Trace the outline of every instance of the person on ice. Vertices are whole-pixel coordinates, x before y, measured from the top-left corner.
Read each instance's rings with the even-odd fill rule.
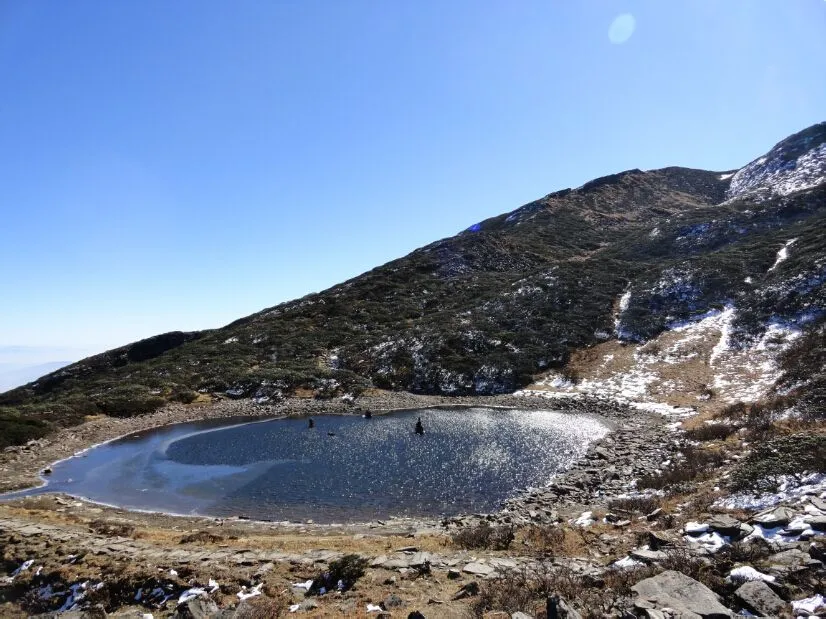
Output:
[[[415,428],[415,434],[422,435],[424,434],[424,429],[422,423],[421,418],[419,417],[416,423]]]

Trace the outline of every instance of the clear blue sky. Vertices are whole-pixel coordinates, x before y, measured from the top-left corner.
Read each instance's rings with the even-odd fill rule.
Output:
[[[326,0],[254,1],[0,1],[0,346],[65,347],[90,353],[167,330],[215,327],[276,303],[322,289],[549,192],[624,169],[681,165],[723,170],[743,165],[789,134],[826,118],[826,2],[822,0],[597,1]]]

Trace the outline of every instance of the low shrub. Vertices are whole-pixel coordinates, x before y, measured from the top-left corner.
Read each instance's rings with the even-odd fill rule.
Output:
[[[501,526],[495,527],[486,522],[482,522],[477,525],[472,525],[459,530],[452,538],[453,543],[459,547],[465,549],[479,549],[508,550],[515,537],[515,528],[512,526]]]
[[[352,588],[358,580],[363,576],[368,560],[355,554],[349,554],[331,562],[328,570],[315,577],[307,595],[318,595],[326,592],[337,591],[346,591]]]
[[[599,577],[585,576],[564,565],[542,563],[533,571],[526,569],[508,571],[494,579],[484,581],[472,609],[479,618],[489,611],[504,611],[510,614],[521,611],[544,617],[545,600],[552,596],[561,598],[569,608],[575,607],[581,610],[581,616],[585,619],[594,619],[609,616],[626,608],[632,597],[631,585],[656,573],[656,568],[652,567],[624,570],[609,570]]]
[[[643,489],[667,489],[673,491],[678,491],[680,485],[694,480],[722,463],[725,458],[723,451],[697,448],[689,446],[681,449],[679,456],[667,469],[643,476],[638,480],[637,487]]]
[[[23,417],[11,409],[0,410],[0,449],[10,446],[24,444],[30,440],[41,438],[49,432],[50,428],[49,424],[41,420]]]
[[[487,610],[506,611],[509,615],[518,612],[532,613],[541,595],[538,590],[536,577],[525,570],[513,570],[482,583],[479,594],[472,607],[475,615],[482,618]]]
[[[694,441],[705,442],[717,440],[724,440],[737,431],[738,427],[733,425],[717,423],[705,424],[686,431],[685,434],[687,438]]]
[[[275,597],[266,596],[260,596],[246,601],[239,605],[233,616],[236,619],[276,619],[285,615],[290,601],[283,595],[278,595]]]
[[[523,533],[523,541],[536,554],[544,556],[553,556],[560,553],[564,549],[566,534],[565,530],[560,527],[548,525],[533,525],[526,528]]]
[[[797,433],[791,435],[774,438],[763,443],[755,445],[751,452],[734,470],[730,478],[730,488],[735,491],[749,491],[766,492],[775,491],[785,477],[801,479],[805,474],[826,472],[826,434]]]
[[[98,534],[107,536],[108,537],[131,537],[135,532],[135,527],[130,524],[105,521],[106,520],[94,520],[88,524],[90,530]]]
[[[225,541],[223,536],[214,534],[207,531],[198,531],[182,537],[179,542],[180,544],[193,543],[215,543]]]
[[[609,502],[608,507],[610,511],[617,511],[629,514],[635,514],[646,515],[651,513],[662,506],[663,502],[661,497],[655,495],[653,496],[645,496],[621,498],[613,499]]]

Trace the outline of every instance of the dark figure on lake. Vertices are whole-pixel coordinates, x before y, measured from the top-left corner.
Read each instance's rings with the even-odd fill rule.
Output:
[[[372,413],[370,410],[366,410],[364,414],[364,418],[368,419],[372,418]]]
[[[308,428],[312,429],[313,428],[315,427],[315,424],[313,419],[311,418],[309,418],[308,424]]]
[[[424,433],[424,429],[421,420],[420,416],[416,423],[414,431],[416,435],[423,435]]]

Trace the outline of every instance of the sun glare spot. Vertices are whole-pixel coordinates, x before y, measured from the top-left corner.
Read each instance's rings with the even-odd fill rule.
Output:
[[[617,16],[612,22],[609,28],[608,35],[610,41],[614,44],[620,44],[624,43],[631,37],[635,30],[636,22],[633,15],[626,13]]]

